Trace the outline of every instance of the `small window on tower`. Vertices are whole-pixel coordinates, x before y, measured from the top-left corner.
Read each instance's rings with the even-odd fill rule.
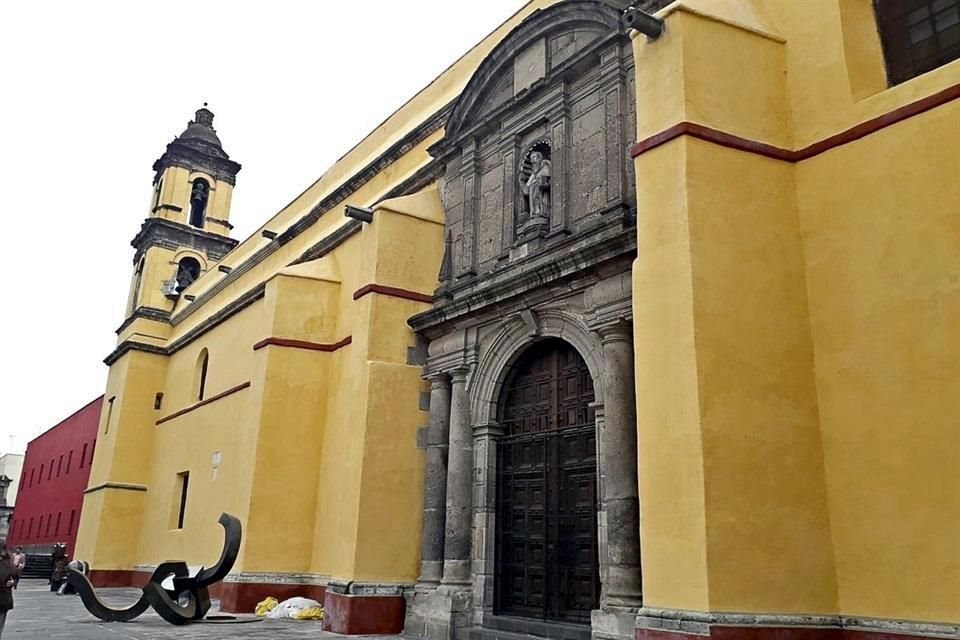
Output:
[[[163,183],[162,179],[158,180],[155,190],[152,210],[156,211],[160,204],[160,200],[162,189]]]
[[[204,227],[204,217],[209,197],[210,187],[207,181],[201,178],[196,178],[193,182],[190,199],[190,217],[189,221],[191,225],[200,228]]]
[[[145,264],[145,259],[141,258],[135,270],[133,286],[131,292],[130,301],[128,305],[128,314],[132,312],[138,305],[140,291],[142,283],[143,272]]]

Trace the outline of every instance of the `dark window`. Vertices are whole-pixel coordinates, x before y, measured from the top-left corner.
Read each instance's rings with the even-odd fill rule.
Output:
[[[34,519],[32,516],[29,520],[28,533],[28,537],[31,537],[33,534],[33,527]]]
[[[162,179],[160,179],[157,184],[154,195],[153,210],[155,211],[160,204],[160,200],[163,183]]]
[[[157,392],[155,396],[154,410],[160,410],[162,406],[163,394],[162,392]]]
[[[53,473],[54,459],[51,459],[49,468],[48,469],[48,482],[52,477]]]
[[[79,468],[83,468],[85,464],[85,461],[87,453],[88,444],[84,442],[81,455],[79,463]]]
[[[52,514],[48,514],[47,519],[47,521],[45,531],[45,535],[48,536],[50,535],[50,528],[52,520]]]
[[[33,482],[34,478],[34,473],[35,469],[31,469],[30,471],[30,475],[28,487],[32,487]]]
[[[62,470],[63,466],[64,456],[61,454],[58,461],[57,470],[57,477],[60,477]]]
[[[137,308],[139,300],[139,294],[142,284],[142,279],[145,260],[141,259],[135,271],[134,287],[128,311],[128,313],[132,313],[133,310]]]
[[[73,449],[68,454],[67,464],[66,469],[66,473],[69,474],[72,462]]]
[[[898,84],[960,58],[960,0],[873,0],[890,84]]]
[[[109,431],[112,415],[114,403],[116,396],[114,396],[108,399],[108,403],[106,416],[104,428],[104,434],[107,434]]]
[[[59,537],[61,521],[62,513],[63,512],[58,512],[56,521],[56,525],[54,535]]]
[[[176,277],[176,293],[179,294],[191,284],[200,276],[201,266],[199,262],[194,258],[190,257],[184,257],[178,264],[178,269]]]
[[[42,481],[42,477],[44,472],[44,466],[42,463],[41,465],[38,477],[38,483],[39,485]]]
[[[68,535],[72,533],[73,531],[74,524],[75,520],[76,510],[71,510],[69,522],[69,526],[67,532]]]
[[[207,350],[203,349],[199,357],[197,367],[197,380],[196,384],[198,400],[203,400],[205,396],[205,392],[208,369],[209,358],[209,354]]]
[[[189,479],[189,472],[185,472],[178,474],[180,489],[180,498],[177,523],[177,529],[182,529],[184,525],[185,513],[187,498]]]
[[[190,200],[190,216],[189,221],[190,225],[200,228],[204,227],[204,216],[209,196],[210,187],[206,180],[198,178],[193,181]]]

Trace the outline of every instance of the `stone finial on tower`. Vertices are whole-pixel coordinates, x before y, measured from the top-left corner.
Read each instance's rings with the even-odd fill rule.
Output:
[[[202,125],[212,128],[214,113],[207,108],[208,103],[204,102],[203,106],[195,112],[195,118],[194,123]]]

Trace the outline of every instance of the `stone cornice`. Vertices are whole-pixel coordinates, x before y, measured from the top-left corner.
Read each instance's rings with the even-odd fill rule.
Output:
[[[165,169],[172,166],[180,167],[191,171],[200,170],[212,176],[217,180],[235,185],[237,173],[242,169],[240,164],[225,157],[218,157],[193,148],[176,139],[168,145],[165,153],[153,164],[153,169],[158,176]]]
[[[89,494],[108,489],[139,492],[148,492],[148,487],[144,485],[128,483],[106,482],[88,488],[83,491],[84,494]]]
[[[350,220],[332,232],[313,245],[303,253],[295,260],[290,265],[294,265],[315,260],[327,254],[351,237],[362,230],[363,223],[356,220]]]
[[[434,308],[409,318],[408,324],[417,332],[434,328],[463,316],[500,303],[533,289],[537,289],[622,255],[636,252],[636,235],[625,217],[619,217],[575,235],[571,236],[528,257],[485,275],[484,279],[471,279],[463,285],[453,287],[449,292],[450,299],[436,299]]]
[[[433,114],[391,146],[379,156],[343,183],[326,197],[308,213],[281,233],[278,237],[281,245],[287,243],[312,225],[326,212],[349,197],[372,179],[431,135],[442,128],[452,108],[452,102]]]
[[[151,307],[139,307],[114,331],[118,335],[132,324],[136,320],[141,318],[157,322],[166,323],[170,323],[170,313],[162,309]]]
[[[107,366],[111,366],[126,354],[134,351],[164,356],[169,355],[168,349],[153,345],[130,340],[127,340],[120,343],[103,361]]]
[[[266,284],[261,283],[246,292],[204,320],[175,340],[167,347],[168,353],[174,353],[186,346],[232,316],[264,297]]]
[[[265,284],[261,283],[245,293],[165,347],[148,344],[130,340],[124,341],[104,359],[104,363],[110,366],[130,351],[138,351],[166,356],[172,355],[237,313],[265,296]]]
[[[159,246],[174,250],[183,247],[189,247],[203,251],[211,260],[218,261],[238,244],[237,240],[205,231],[194,227],[160,218],[149,218],[143,222],[140,230],[130,244],[136,249],[133,263],[137,264],[147,249],[154,246]]]

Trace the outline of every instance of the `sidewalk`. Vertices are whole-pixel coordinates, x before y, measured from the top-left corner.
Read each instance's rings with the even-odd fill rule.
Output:
[[[2,640],[165,640],[226,639],[239,638],[249,640],[328,639],[348,637],[322,631],[318,621],[296,621],[267,620],[245,624],[223,624],[201,623],[178,627],[166,623],[151,610],[130,623],[104,623],[87,613],[78,596],[59,596],[50,592],[45,581],[23,580],[14,594],[15,607],[8,615]],[[99,589],[98,594],[105,603],[118,607],[131,604],[139,597],[139,589]],[[396,636],[374,636],[382,640],[396,639]],[[351,638],[371,638],[371,636],[351,636]]]

